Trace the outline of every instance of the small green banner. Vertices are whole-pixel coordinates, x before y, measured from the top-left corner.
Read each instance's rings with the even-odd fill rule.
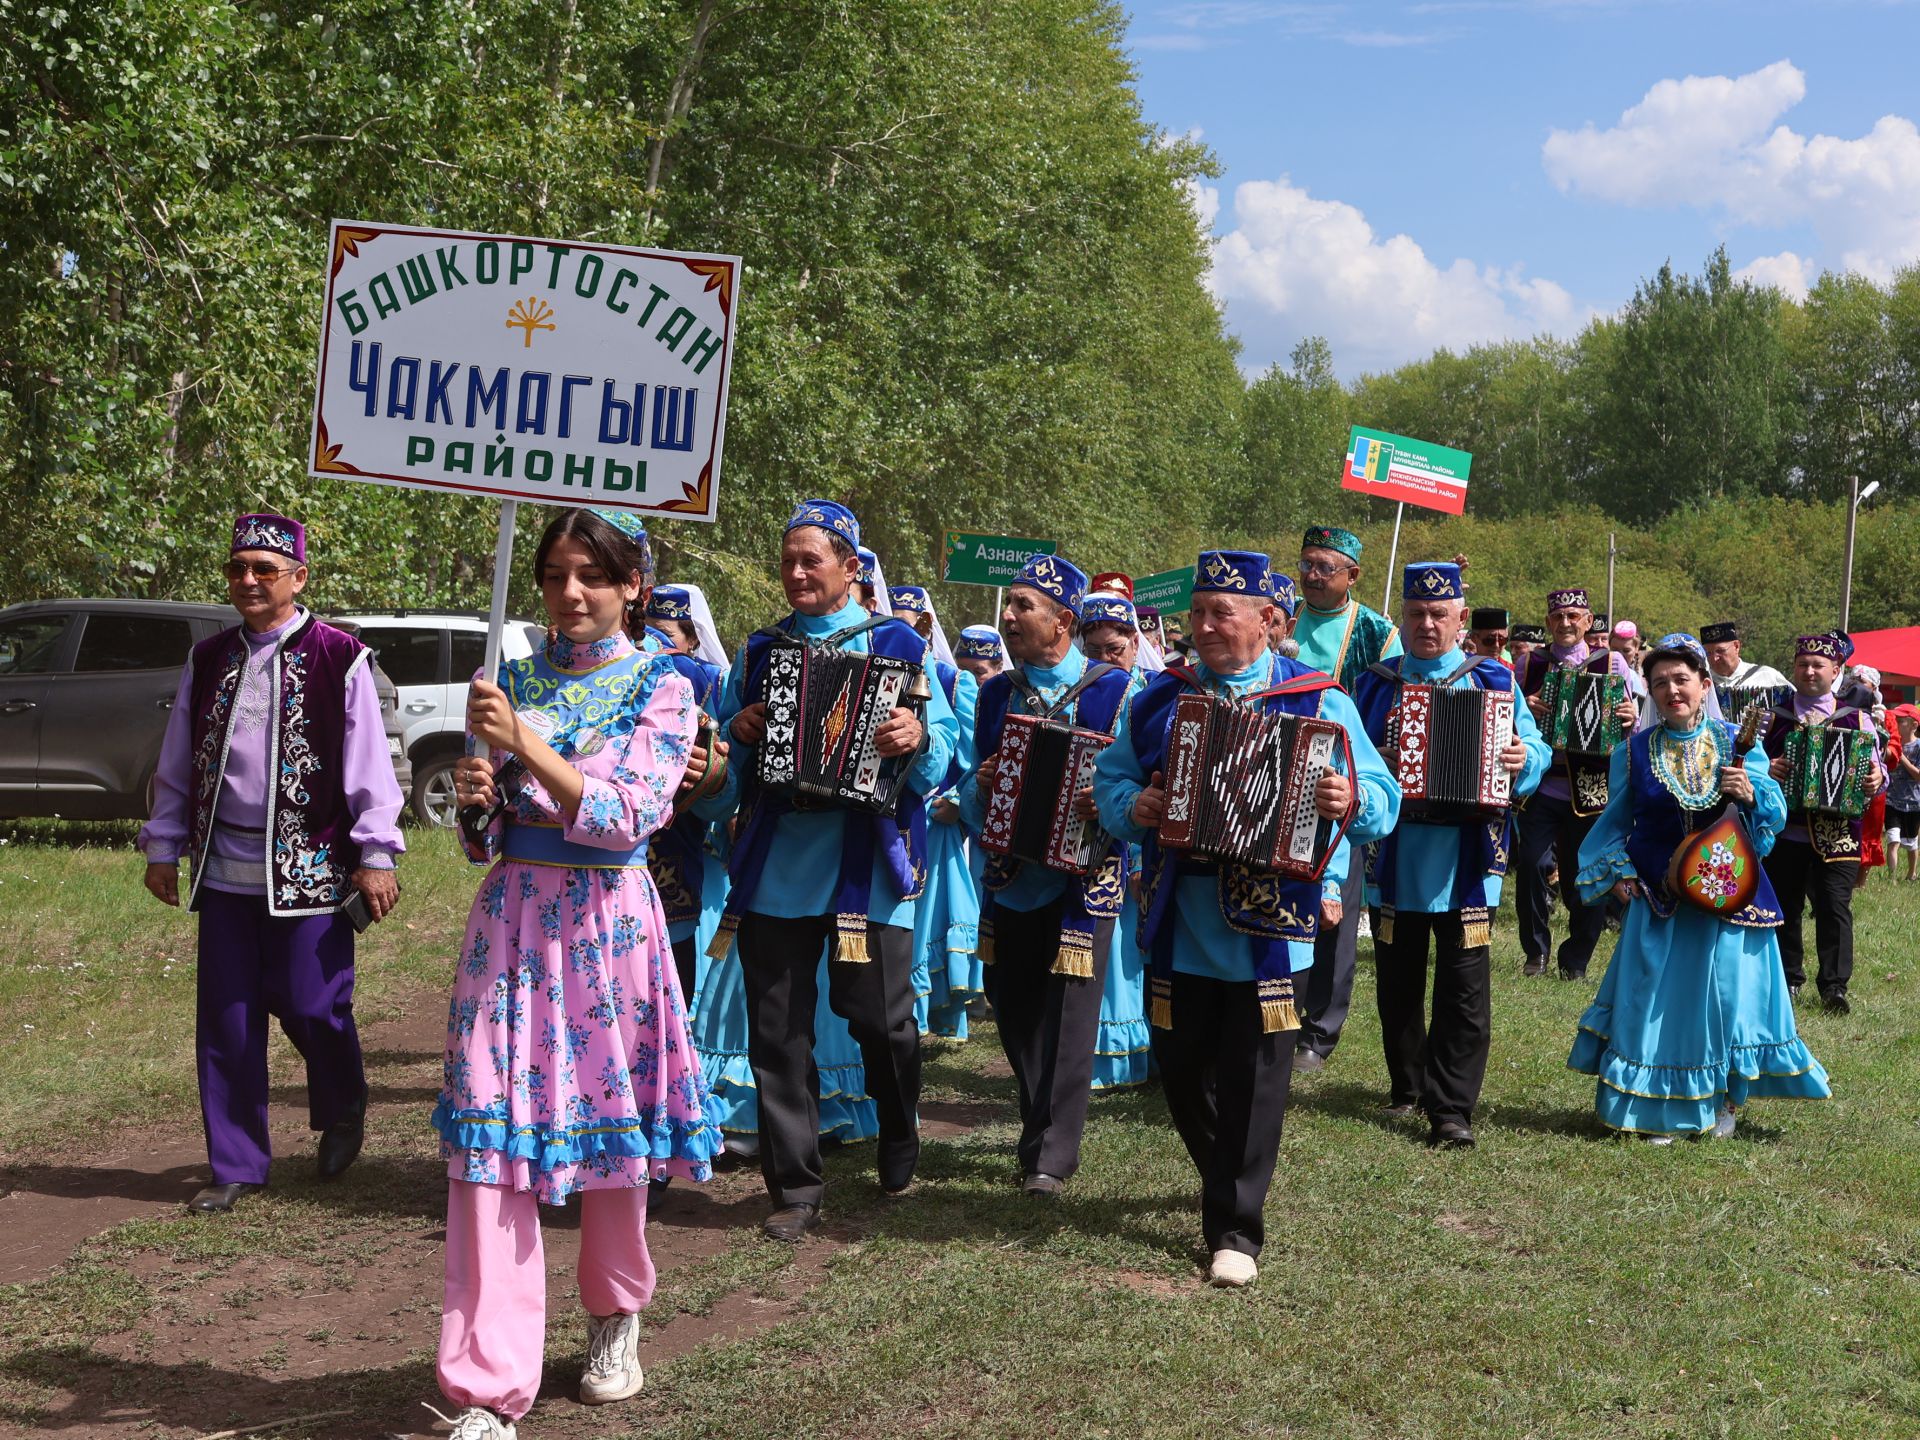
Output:
[[[984,535],[947,531],[944,542],[944,577],[945,582],[989,586],[1004,586],[1015,580],[1032,554],[1056,554],[1056,541]]]
[[[1188,566],[1182,568],[1141,578],[1134,582],[1134,599],[1136,606],[1144,605],[1157,607],[1163,612],[1184,612],[1190,609],[1196,568]]]

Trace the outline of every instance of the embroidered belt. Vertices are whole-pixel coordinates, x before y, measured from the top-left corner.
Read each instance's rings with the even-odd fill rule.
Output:
[[[515,862],[569,868],[611,869],[644,868],[648,862],[648,848],[645,844],[629,849],[612,849],[568,841],[560,827],[514,823],[505,828],[501,858]]]

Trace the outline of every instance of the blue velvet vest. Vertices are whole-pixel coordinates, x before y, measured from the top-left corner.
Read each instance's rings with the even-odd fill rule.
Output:
[[[1143,890],[1139,942],[1152,958],[1153,976],[1165,983],[1172,975],[1172,913],[1178,876],[1217,876],[1220,911],[1228,926],[1252,939],[1257,981],[1271,984],[1291,976],[1287,947],[1290,942],[1312,943],[1318,932],[1321,882],[1297,880],[1239,865],[1219,866],[1163,850],[1151,832],[1143,842]],[[1143,776],[1167,771],[1166,755],[1177,699],[1194,688],[1177,669],[1156,674],[1133,700],[1128,736]],[[1264,698],[1259,707],[1267,713],[1317,716],[1325,689],[1338,688],[1332,679],[1289,658],[1274,656],[1271,685],[1301,684],[1300,691]]]
[[[1093,975],[1092,940],[1097,921],[1118,918],[1125,899],[1126,846],[1115,840],[1078,885],[1069,884],[1061,917],[1061,936],[1053,972],[1086,979]],[[1068,710],[1055,717],[1083,729],[1114,735],[1131,683],[1129,671],[1115,668],[1089,682],[1077,694]],[[975,718],[976,754],[984,757],[998,752],[1005,722],[1016,694],[1010,671],[990,677],[981,688]],[[983,882],[979,928],[979,953],[983,963],[993,963],[994,893],[1008,886],[1021,863],[996,855],[988,855]]]
[[[1469,923],[1489,923],[1485,880],[1490,876],[1504,877],[1508,870],[1510,846],[1508,840],[1511,810],[1498,819],[1444,827],[1458,832],[1460,849],[1455,872],[1455,888],[1447,908],[1470,917]],[[1400,685],[1371,669],[1360,675],[1352,695],[1371,739],[1378,745],[1386,742],[1389,720],[1399,701]],[[1399,825],[1375,846],[1371,875],[1380,892],[1383,910],[1391,910],[1396,904],[1397,844],[1402,826],[1424,822],[1402,818]],[[1476,688],[1511,693],[1516,686],[1513,671],[1496,659],[1481,656],[1466,678]],[[1403,670],[1401,657],[1379,663],[1398,674]]]
[[[1665,878],[1674,854],[1688,834],[1713,822],[1728,804],[1722,799],[1706,810],[1689,810],[1657,779],[1650,760],[1651,743],[1662,727],[1655,726],[1637,733],[1629,740],[1630,765],[1629,784],[1634,823],[1625,848],[1653,914],[1670,918],[1679,902],[1666,889]],[[1781,908],[1762,865],[1754,900],[1745,909],[1726,917],[1726,923],[1757,928],[1776,928],[1782,921]],[[1733,729],[1720,721],[1721,728],[1727,765],[1733,761]]]

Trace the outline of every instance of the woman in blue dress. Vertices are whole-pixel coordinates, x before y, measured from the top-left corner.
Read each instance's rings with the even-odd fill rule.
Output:
[[[1784,797],[1759,746],[1738,757],[1731,728],[1714,715],[1705,649],[1689,634],[1669,634],[1648,654],[1644,668],[1659,721],[1614,748],[1607,808],[1580,848],[1577,882],[1584,902],[1595,905],[1610,891],[1628,904],[1615,952],[1592,1006],[1582,1016],[1568,1067],[1597,1077],[1595,1107],[1603,1125],[1666,1144],[1676,1135],[1732,1135],[1738,1108],[1752,1097],[1824,1098],[1830,1094],[1825,1071],[1798,1037],[1775,932],[1782,917],[1758,858],[1770,851],[1787,815]],[[1741,911],[1721,917],[1675,899],[1665,885],[1670,861],[1688,834],[1705,826],[1730,804],[1753,841],[1759,889]]]

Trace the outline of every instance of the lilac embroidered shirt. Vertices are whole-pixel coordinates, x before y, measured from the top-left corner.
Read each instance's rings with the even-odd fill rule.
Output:
[[[307,616],[303,607],[288,622],[263,634],[241,629],[250,650],[237,692],[225,771],[216,801],[205,885],[237,893],[266,893],[266,832],[272,669],[283,641]],[[345,793],[354,818],[350,836],[362,849],[362,864],[369,869],[393,869],[395,855],[405,850],[398,823],[403,800],[395,780],[370,664],[356,666],[346,686],[343,761]],[[191,660],[183,669],[156,769],[152,816],[136,842],[150,863],[177,863],[189,837],[192,773]]]

